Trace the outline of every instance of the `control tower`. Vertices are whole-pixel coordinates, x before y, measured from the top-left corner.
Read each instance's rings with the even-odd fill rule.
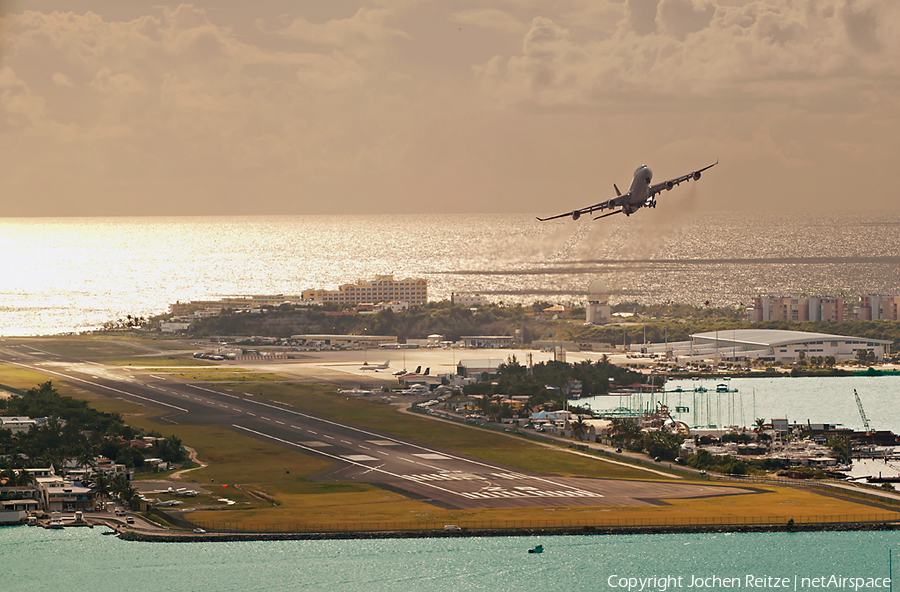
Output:
[[[608,293],[609,289],[606,280],[598,279],[591,282],[588,292],[586,311],[586,322],[593,324],[607,324],[611,322],[611,309],[608,303]]]

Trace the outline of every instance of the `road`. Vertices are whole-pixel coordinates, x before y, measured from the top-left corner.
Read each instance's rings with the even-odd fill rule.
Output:
[[[661,499],[689,498],[750,493],[754,490],[705,484],[585,479],[536,474],[438,449],[391,435],[302,412],[285,404],[225,390],[209,384],[187,382],[150,372],[71,359],[34,346],[26,340],[0,339],[0,361],[48,375],[54,380],[64,381],[100,395],[116,397],[163,409],[165,420],[180,424],[200,424],[221,426],[252,437],[333,461],[332,468],[317,477],[341,481],[382,483],[443,507],[464,509],[557,506],[637,506],[659,504]]]

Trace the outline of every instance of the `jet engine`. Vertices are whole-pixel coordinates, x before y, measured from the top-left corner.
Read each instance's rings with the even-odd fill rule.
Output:
[[[695,172],[693,175],[693,179],[696,181],[700,179],[701,177],[701,173],[699,172]]]
[[[574,211],[573,210],[572,215],[573,220],[577,220],[579,219],[581,214],[580,213],[579,211]]]
[[[665,186],[667,191],[670,191],[674,186],[674,182],[673,184],[670,180],[669,182],[667,182]]]

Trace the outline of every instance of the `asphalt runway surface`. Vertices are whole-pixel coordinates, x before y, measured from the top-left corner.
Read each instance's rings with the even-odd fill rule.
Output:
[[[688,498],[754,493],[753,489],[676,482],[586,479],[536,474],[438,449],[371,429],[356,426],[302,412],[285,404],[223,389],[211,384],[187,382],[150,371],[81,361],[58,355],[22,339],[0,339],[0,361],[46,374],[54,381],[60,380],[104,396],[115,397],[163,409],[165,420],[179,424],[200,424],[221,426],[252,437],[332,461],[332,467],[316,476],[320,480],[380,483],[443,507],[466,509],[561,506],[635,506],[660,504],[665,499]],[[289,363],[274,366],[270,363],[264,367],[267,372],[279,368],[289,375],[300,371]],[[241,360],[240,367],[253,368],[253,363]]]

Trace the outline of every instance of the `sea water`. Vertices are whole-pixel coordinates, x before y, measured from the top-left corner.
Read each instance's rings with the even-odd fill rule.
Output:
[[[735,533],[533,537],[456,538],[194,543],[128,543],[87,528],[52,531],[24,526],[0,529],[0,588],[11,591],[86,590],[93,592],[125,592],[133,590],[213,592],[268,590],[415,591],[545,591],[604,590],[622,592],[697,590],[806,590],[870,592],[891,590],[889,563],[900,547],[900,532]],[[527,554],[528,549],[542,543],[543,554]]]
[[[380,274],[427,279],[430,300],[449,299],[452,293],[481,293],[498,302],[550,301],[583,304],[588,286],[597,278],[607,281],[611,301],[666,302],[741,306],[758,294],[783,295],[803,291],[813,294],[896,293],[900,284],[900,244],[896,239],[900,212],[792,215],[735,213],[615,217],[600,222],[563,220],[541,223],[526,215],[444,215],[85,218],[0,218],[0,336],[55,334],[93,329],[126,315],[147,316],[165,312],[170,302],[255,294],[299,295],[303,289],[335,287]]]
[[[673,380],[666,383],[665,393],[589,397],[576,402],[595,411],[612,411],[617,409],[634,412],[656,410],[658,402],[667,405],[674,419],[682,421],[691,427],[753,426],[757,418],[765,419],[768,424],[773,418],[786,418],[792,423],[811,423],[828,424],[859,430],[864,428],[863,420],[853,392],[858,394],[871,429],[900,432],[900,376],[881,376],[742,378],[735,378],[724,382],[721,376],[703,380]],[[719,384],[724,384],[729,392],[715,392]],[[699,387],[705,388],[707,392],[694,392]],[[672,392],[680,387],[682,392]]]

